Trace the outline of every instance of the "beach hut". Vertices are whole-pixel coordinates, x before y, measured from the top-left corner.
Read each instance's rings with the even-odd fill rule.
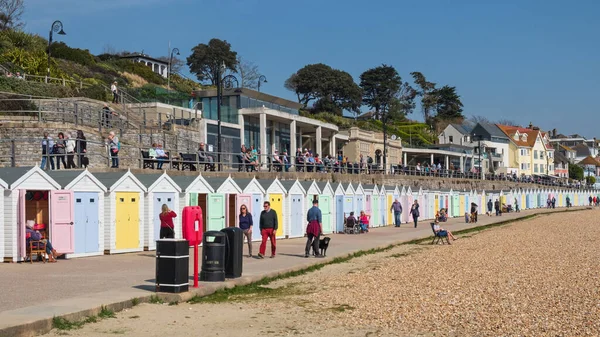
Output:
[[[303,187],[306,192],[306,199],[304,205],[304,209],[307,210],[311,207],[312,207],[312,202],[316,199],[320,201],[320,196],[321,192],[315,180],[303,180],[303,181],[299,181],[299,182]]]
[[[507,199],[504,191],[502,190],[500,190],[499,195],[500,206],[504,205],[508,205]]]
[[[48,173],[55,181],[59,183],[63,190],[72,191],[74,204],[73,209],[74,213],[73,220],[74,247],[73,254],[68,254],[68,258],[102,255],[104,254],[104,234],[105,226],[103,217],[105,205],[104,198],[107,188],[91,173],[87,170],[61,170],[49,171]]]
[[[306,225],[306,213],[307,209],[306,200],[307,198],[306,191],[302,185],[298,180],[283,180],[280,181],[287,193],[286,203],[284,206],[285,213],[288,217],[285,220],[289,225],[284,235],[291,238],[304,236]]]
[[[381,227],[380,206],[380,202],[379,187],[376,185],[372,185],[372,189],[368,189],[365,184],[365,192],[367,192],[367,196],[370,192],[371,201],[370,210],[370,224],[371,227]]]
[[[73,191],[60,190],[60,184],[53,179],[38,167],[28,167],[0,168],[0,176],[7,187],[4,191],[4,229],[3,234],[4,260],[15,262],[23,261],[26,251],[26,238],[25,227],[28,220],[32,221],[36,224],[42,224],[46,226],[46,235],[50,238],[55,249],[60,253],[73,253],[74,249],[73,206]]]
[[[176,212],[177,217],[173,219],[174,229],[173,233],[175,238],[182,238],[182,228],[181,223],[182,215],[179,210],[180,204],[179,198],[182,193],[182,188],[169,176],[165,173],[161,174],[140,174],[135,177],[146,187],[144,217],[145,215],[145,229],[144,248],[148,250],[156,250],[156,240],[160,239],[160,214],[162,211],[162,205],[166,204],[170,209]]]
[[[389,186],[381,185],[380,191],[381,211],[382,224],[385,226],[390,226],[394,224],[394,215],[391,207],[394,201],[394,197],[395,187]]]
[[[243,189],[238,185],[236,181],[229,176],[221,182],[222,178],[219,179],[219,181],[215,181],[215,183],[220,185],[214,189],[216,194],[224,195],[225,199],[225,208],[226,218],[225,227],[234,227],[238,226],[238,217],[240,210],[240,204],[238,204],[238,196],[243,193]],[[211,183],[209,178],[207,182]],[[209,212],[210,210],[210,204],[209,206]]]
[[[0,262],[3,262],[5,253],[4,248],[4,237],[5,227],[4,227],[6,223],[5,218],[5,214],[4,210],[5,206],[4,201],[4,195],[5,191],[8,187],[8,185],[4,180],[0,179]]]
[[[349,182],[344,188],[344,196],[345,194],[344,203],[344,213],[346,217],[351,213],[349,212],[354,212],[357,217],[363,206],[358,204],[355,188]]]
[[[202,210],[203,232],[207,232],[207,215],[208,211],[207,206],[208,195],[215,192],[214,191],[210,184],[200,175],[169,175],[172,180],[182,189],[179,199],[178,215],[181,215],[185,206],[200,206]],[[180,227],[176,232],[176,234],[182,232]]]
[[[270,201],[270,207],[277,212],[279,226],[275,236],[278,238],[284,238],[288,226],[287,219],[289,219],[285,213],[284,215],[284,207],[286,200],[287,191],[281,183],[281,181],[277,178],[272,181],[266,181],[260,180],[261,184],[266,191],[267,197],[266,201]]]
[[[259,182],[259,181],[254,178],[252,179],[236,179],[236,183],[242,190],[242,194],[238,194],[237,198],[237,202],[240,206],[243,204],[247,206],[249,211],[252,215],[253,223],[255,224],[254,229],[252,232],[252,241],[262,240],[259,228],[260,215],[263,209],[263,202],[265,197],[266,191]]]
[[[343,185],[339,182],[332,186],[334,190],[335,208],[334,207],[335,223],[335,231],[338,233],[344,233],[344,215],[345,211],[344,206],[344,200],[345,198]],[[350,202],[350,206],[349,210],[351,210],[352,199]]]
[[[403,223],[407,223],[409,222],[410,210],[411,204],[409,203],[407,190],[403,185],[400,191],[400,198],[399,200],[401,204],[404,211],[403,212],[401,216],[401,222]]]
[[[336,230],[335,226],[337,216],[335,210],[336,202],[334,198],[334,191],[329,181],[320,181],[322,182],[317,182],[317,186],[320,192],[319,199],[319,207],[322,213],[323,221],[323,233],[334,233]]]
[[[471,210],[467,208],[467,206],[468,200],[466,196],[466,192],[464,189],[463,191],[459,193],[459,208],[460,212],[465,213],[463,212],[468,212]]]
[[[354,188],[354,207],[356,210],[355,214],[357,217],[360,213],[360,211],[366,211],[365,191],[361,183],[360,183],[355,187]]]
[[[105,230],[104,241],[104,250],[110,254],[142,251],[144,247],[145,216],[144,218],[145,209],[144,196],[146,192],[146,187],[128,170],[93,174],[101,183],[108,188],[104,198],[105,205],[104,218]]]
[[[366,214],[371,217],[370,221],[370,225],[371,227],[375,227],[373,216],[373,208],[372,210],[373,202],[373,190],[375,186],[376,185],[370,184],[366,184],[364,185],[360,185],[358,186],[362,188],[364,197],[364,207],[363,209],[365,213]]]

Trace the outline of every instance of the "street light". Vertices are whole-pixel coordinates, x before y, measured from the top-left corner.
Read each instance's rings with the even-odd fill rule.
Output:
[[[176,55],[180,55],[180,52],[178,48],[173,48],[170,54],[170,56],[168,68],[168,75],[167,73],[168,81],[168,92],[170,89],[170,78],[172,66],[173,54],[176,53]]]
[[[264,75],[260,75],[259,79],[258,80],[258,92],[260,92],[261,82],[263,83],[267,83],[267,80],[265,76]]]
[[[222,149],[221,124],[221,112],[222,96],[223,86],[226,89],[230,89],[234,87],[234,82],[236,88],[239,87],[239,83],[236,77],[232,75],[227,75],[221,79],[222,74],[226,68],[224,61],[222,65],[218,70],[216,79],[217,93],[217,129],[217,152],[218,170],[221,171],[222,169],[221,156]]]
[[[52,25],[49,33],[48,48],[47,72],[47,77],[50,77],[50,65],[51,51],[51,47],[53,36],[53,32],[55,32],[60,35],[66,35],[66,34],[63,29],[63,25],[61,21],[57,20],[55,21],[54,21]]]
[[[481,156],[481,141],[483,137],[480,135],[472,134],[472,141],[476,140],[478,143],[478,149],[479,165],[480,179],[482,180],[484,179],[484,175],[482,167]]]

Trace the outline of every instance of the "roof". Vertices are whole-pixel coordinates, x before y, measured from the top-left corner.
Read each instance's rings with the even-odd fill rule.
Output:
[[[262,187],[266,192],[271,185],[272,185],[273,181],[265,180],[257,180]]]
[[[363,184],[363,189],[366,190],[372,190],[376,187],[375,186],[374,184],[365,184],[364,186]]]
[[[239,189],[245,190],[248,185],[249,185],[252,180],[253,179],[243,178],[241,179],[235,179],[235,183],[241,188]]]
[[[228,178],[226,177],[212,177],[208,178],[205,178],[205,181],[216,191]]]
[[[565,150],[568,151],[572,151],[574,151],[572,152],[576,151],[571,148],[565,145],[559,144],[559,148],[560,147]]]
[[[284,188],[285,188],[288,192],[293,185],[294,185],[296,181],[294,180],[282,180],[280,181]]]
[[[560,152],[556,152],[554,155],[554,163],[560,162],[567,163],[569,162],[568,158],[565,156]]]
[[[316,182],[317,186],[321,191],[322,192],[323,192],[328,182],[324,181],[320,181]]]
[[[48,172],[47,172],[50,177],[60,184],[63,188],[69,184],[82,173],[85,171],[83,170],[53,170]]]
[[[519,127],[496,124],[496,125],[510,140],[512,142],[521,147],[532,147],[534,146],[540,131],[532,129]],[[514,139],[514,135],[518,132],[521,134],[527,134],[527,140],[523,141],[521,137],[517,140]]]
[[[198,176],[187,176],[178,175],[169,177],[183,190],[187,189],[190,185]]]
[[[581,143],[571,148],[576,152],[576,156],[579,157],[590,156],[591,154],[590,150],[588,146],[582,143]]]
[[[19,179],[34,167],[29,166],[31,167],[12,167],[0,168],[0,178],[6,182],[9,186],[16,182]]]
[[[301,186],[305,189],[306,192],[308,192],[309,188],[310,188],[314,181],[300,181]]]
[[[166,61],[160,60],[141,53],[135,53],[133,54],[121,56],[121,60],[122,59],[143,58],[154,62],[163,64],[168,65],[168,62]]]
[[[600,167],[600,162],[590,155],[588,156],[578,163],[580,165],[593,165],[597,167]]]
[[[153,184],[155,183],[157,179],[161,177],[162,174],[139,174],[141,175],[136,175],[136,178],[147,188],[148,188]]]
[[[502,138],[508,138],[506,134],[495,124],[489,123],[478,123],[479,127],[480,126],[493,137]]]
[[[298,110],[304,107],[303,105],[297,102],[278,97],[254,90],[246,88],[240,88],[233,90],[223,90],[223,96],[240,96],[242,95],[251,98],[271,103]],[[217,97],[217,89],[209,89],[207,90],[197,90],[193,91],[197,98],[208,97]]]
[[[102,184],[108,188],[110,188],[120,179],[128,172],[126,171],[122,172],[111,172],[95,173],[94,175]]]
[[[459,133],[464,134],[470,134],[473,129],[472,125],[462,124],[451,123],[453,124],[449,124],[456,129]]]

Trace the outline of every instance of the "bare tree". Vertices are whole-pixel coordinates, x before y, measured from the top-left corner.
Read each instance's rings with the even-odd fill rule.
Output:
[[[178,73],[182,68],[185,64],[186,63],[182,60],[174,56],[172,60],[171,68],[171,72],[174,73]],[[158,58],[160,60],[167,63],[168,64],[171,58],[167,56],[163,56]]]
[[[472,124],[483,123],[492,123],[487,117],[479,115],[473,115],[469,117],[468,121],[474,123]]]
[[[247,88],[256,90],[258,86],[258,80],[260,76],[259,70],[257,65],[250,61],[244,59],[238,55],[237,60],[236,70],[239,75],[241,80],[240,83],[242,88]]]
[[[117,51],[115,47],[108,43],[103,46],[103,50],[102,54],[116,55],[117,53]]]
[[[24,12],[24,0],[0,0],[0,30],[15,29],[22,28],[25,24],[21,21],[21,17]]]
[[[514,121],[509,119],[503,118],[501,119],[499,119],[497,123],[498,124],[510,126],[520,126]]]

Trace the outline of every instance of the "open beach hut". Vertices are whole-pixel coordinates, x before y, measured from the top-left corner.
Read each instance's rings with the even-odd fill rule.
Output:
[[[103,218],[105,205],[104,196],[107,191],[107,187],[102,184],[95,176],[87,170],[58,170],[47,172],[55,181],[59,183],[63,190],[72,191],[74,203],[73,229],[74,235],[74,249],[73,254],[68,254],[68,258],[102,255],[104,254],[104,232],[105,226]]]
[[[4,210],[5,206],[4,201],[4,195],[5,191],[8,187],[8,185],[4,180],[0,179],[0,262],[3,262],[5,253],[4,248],[4,237],[5,227],[4,227],[6,222],[5,219],[5,214]]]
[[[343,185],[338,182],[333,186],[334,190],[335,208],[334,207],[335,223],[335,231],[338,233],[344,233],[344,212],[345,214],[344,205],[344,198],[345,198]],[[349,210],[351,210],[352,199],[350,202],[350,206]]]
[[[208,195],[214,192],[210,184],[200,175],[170,175],[171,179],[183,190],[179,196],[179,205],[177,214],[181,217],[185,206],[200,206],[202,210],[203,229],[203,233],[207,231],[207,212],[208,214],[207,205]],[[181,233],[181,227],[175,233]]]
[[[237,182],[229,176],[221,182],[218,187],[215,187],[215,193],[220,194],[225,196],[225,204],[226,220],[225,227],[234,227],[238,226],[238,217],[240,210],[241,204],[238,204],[238,196],[243,194],[243,189],[239,186]],[[210,179],[206,181],[210,183]],[[210,211],[210,204],[209,209]]]
[[[265,190],[266,190],[267,198],[265,201],[270,201],[270,207],[277,212],[278,222],[278,229],[276,233],[276,238],[284,238],[286,233],[288,224],[286,219],[288,219],[284,213],[284,207],[286,200],[287,191],[281,183],[281,182],[277,177],[274,181],[261,180],[259,181]]]
[[[60,184],[53,179],[38,167],[33,167],[14,167],[0,169],[0,176],[8,187],[4,192],[4,260],[15,262],[22,261],[26,253],[26,221],[32,221],[37,225],[44,226],[44,234],[49,237],[55,249],[60,253],[70,254],[74,252],[73,203],[73,191],[60,190]]]
[[[322,213],[323,223],[323,233],[334,233],[336,230],[335,222],[337,216],[335,212],[335,208],[334,191],[329,181],[322,181],[316,183],[317,187],[320,192],[319,199],[319,207]]]
[[[129,171],[121,171],[93,174],[107,189],[104,199],[105,204],[104,219],[105,226],[104,247],[105,252],[110,254],[142,251],[144,248],[145,220],[144,213],[145,209],[144,196],[146,192],[146,187]]]
[[[148,250],[156,250],[156,240],[160,239],[160,215],[162,211],[162,205],[166,204],[170,209],[177,213],[177,217],[173,219],[174,229],[174,238],[182,238],[181,228],[182,230],[182,215],[179,210],[180,204],[179,198],[182,192],[182,188],[169,176],[165,173],[161,174],[140,174],[135,177],[146,187],[145,208],[145,231],[144,248]]]
[[[280,181],[287,193],[286,200],[286,204],[284,205],[285,213],[288,217],[285,220],[289,225],[284,235],[291,238],[304,236],[306,221],[306,210],[308,209],[306,205],[306,191],[297,179],[295,180],[282,180]]]

